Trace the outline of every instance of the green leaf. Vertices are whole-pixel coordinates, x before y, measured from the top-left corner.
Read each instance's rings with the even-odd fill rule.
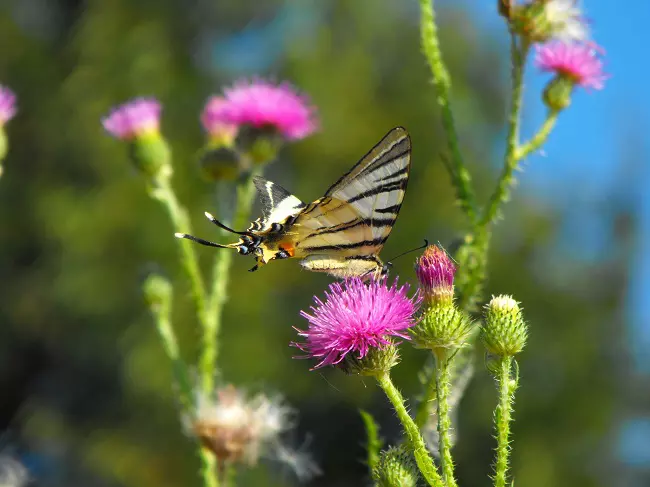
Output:
[[[362,419],[366,430],[367,442],[367,456],[368,454],[367,462],[370,472],[376,467],[379,459],[379,454],[383,445],[383,443],[379,435],[379,427],[374,418],[370,413],[364,410],[359,410]]]

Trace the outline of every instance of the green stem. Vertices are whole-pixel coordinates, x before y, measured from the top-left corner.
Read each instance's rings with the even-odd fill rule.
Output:
[[[456,482],[454,476],[454,466],[451,454],[451,423],[449,407],[449,399],[451,386],[450,365],[453,359],[448,357],[445,352],[436,355],[436,375],[435,373],[437,394],[439,448],[441,464],[446,487],[456,487]]]
[[[517,379],[511,379],[512,356],[502,358],[499,365],[498,378],[499,402],[495,411],[495,423],[497,438],[497,453],[494,482],[495,487],[506,487],[510,449],[509,445],[510,425],[513,408],[514,394],[517,387]]]
[[[515,157],[517,160],[521,160],[525,158],[531,153],[536,151],[544,144],[555,125],[560,112],[556,111],[550,110],[542,126],[534,136],[526,143],[522,145],[516,150]]]
[[[181,357],[178,344],[171,321],[171,293],[165,296],[161,296],[161,302],[150,306],[161,341],[165,352],[172,363],[175,378],[178,384],[180,391],[180,400],[182,405],[186,412],[191,414],[193,407],[193,392],[186,366]],[[214,457],[206,450],[199,446],[199,453],[201,461],[201,471],[203,482],[205,487],[218,487],[219,483],[216,475],[215,462]]]
[[[180,204],[177,199],[171,184],[169,176],[165,175],[155,179],[154,183],[150,191],[152,197],[162,203],[167,211],[176,232],[183,233],[192,233],[190,220],[186,210]],[[181,250],[181,262],[190,281],[193,296],[197,310],[197,314],[202,325],[205,326],[206,298],[206,292],[204,283],[200,271],[197,257],[194,248],[195,244],[186,239],[180,239],[179,243]]]
[[[508,120],[508,129],[507,144],[503,168],[497,185],[486,206],[479,223],[480,227],[487,227],[496,217],[501,204],[509,199],[511,188],[514,182],[514,173],[519,161],[517,152],[520,128],[520,123],[523,95],[523,80],[525,63],[529,49],[529,45],[525,41],[521,48],[517,45],[515,34],[511,34],[511,55],[513,95],[510,113]]]
[[[224,305],[227,300],[227,291],[233,254],[234,253],[226,250],[216,253],[212,274],[212,287],[207,309],[207,321],[203,331],[200,364],[200,369],[202,388],[204,392],[208,393],[213,389],[215,374],[217,370],[218,346],[218,338],[222,323]],[[252,177],[258,174],[261,170],[254,170],[254,172],[247,175],[244,179],[237,183],[236,192],[235,212],[232,222],[232,227],[236,229],[244,228],[248,226],[250,215],[255,193]]]
[[[475,198],[471,183],[471,176],[463,161],[452,111],[450,104],[450,97],[451,79],[441,54],[433,4],[433,0],[420,0],[421,18],[421,41],[424,53],[427,60],[433,76],[433,81],[437,94],[437,102],[441,109],[442,123],[446,133],[448,148],[451,154],[451,160],[447,166],[461,207],[473,224],[477,218]]]
[[[402,424],[413,452],[418,468],[429,485],[439,487],[445,487],[440,475],[435,466],[424,441],[417,426],[407,411],[402,395],[394,385],[387,371],[378,375],[377,378],[379,384],[392,404]]]

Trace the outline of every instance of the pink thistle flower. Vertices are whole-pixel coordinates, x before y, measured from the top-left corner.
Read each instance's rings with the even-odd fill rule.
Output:
[[[599,49],[593,44],[583,44],[556,42],[552,42],[541,46],[536,46],[535,64],[543,71],[554,72],[560,76],[568,79],[574,83],[584,87],[599,90],[604,87],[604,82],[609,76],[603,72],[603,62],[598,56]]]
[[[8,88],[4,86],[0,85],[0,126],[4,125],[8,121],[13,118],[16,113],[16,97],[14,93]]]
[[[224,89],[224,97],[212,106],[209,111],[210,124],[219,123],[223,124],[248,125],[258,128],[271,126],[276,129],[288,140],[299,140],[313,133],[317,128],[317,121],[315,115],[315,110],[310,104],[307,98],[301,95],[288,83],[283,83],[277,86],[267,81],[261,80],[237,82],[233,87]]]
[[[356,352],[359,359],[365,357],[372,348],[382,348],[391,344],[390,337],[410,338],[404,332],[415,324],[414,315],[420,303],[419,294],[410,299],[407,295],[409,284],[397,287],[397,278],[390,288],[385,279],[371,281],[366,283],[359,278],[353,278],[340,283],[333,283],[325,293],[325,303],[315,296],[315,306],[311,307],[312,314],[303,311],[299,314],[310,322],[307,331],[296,329],[307,342],[293,345],[307,353],[307,356],[321,360],[314,368],[337,364],[343,361],[348,353]]]
[[[125,140],[129,140],[145,134],[158,132],[160,123],[161,105],[156,99],[150,98],[136,98],[114,108],[109,115],[102,119],[102,124],[105,130],[111,135],[119,139]]]
[[[417,277],[424,295],[428,300],[453,301],[454,285],[454,279],[456,267],[451,259],[448,255],[445,250],[435,245],[430,245],[417,260],[415,267]]]
[[[223,108],[229,103],[225,98],[217,96],[212,96],[208,101],[201,115],[201,122],[206,132],[213,138],[219,141],[228,142],[232,142],[237,134],[238,128],[237,124],[226,122],[223,121]]]

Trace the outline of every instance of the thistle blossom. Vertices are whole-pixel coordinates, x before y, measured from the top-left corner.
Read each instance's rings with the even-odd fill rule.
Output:
[[[202,117],[203,124],[210,133],[210,128],[220,124],[241,126],[248,125],[258,128],[272,127],[288,140],[296,140],[304,138],[316,130],[317,126],[315,111],[306,97],[301,95],[288,83],[276,85],[264,80],[238,81],[233,87],[224,89],[224,98],[218,97],[211,99],[206,108]]]
[[[16,112],[16,97],[14,93],[8,88],[4,86],[0,85],[0,126],[4,125],[8,121],[13,118]]]
[[[150,98],[136,98],[114,108],[109,115],[102,119],[102,124],[105,130],[111,135],[119,139],[128,140],[150,133],[154,133],[158,132],[160,123],[161,105],[156,99]]]
[[[592,44],[580,44],[572,43],[553,42],[536,47],[535,63],[542,71],[554,72],[559,76],[581,86],[598,90],[602,89],[608,76],[603,72],[603,62],[598,56],[598,48]]]
[[[348,353],[356,353],[359,359],[364,358],[372,348],[383,348],[391,344],[391,337],[410,338],[404,332],[415,324],[414,315],[420,303],[419,295],[410,299],[407,295],[409,288],[408,284],[398,287],[397,280],[389,287],[385,279],[371,281],[366,283],[359,278],[352,278],[341,283],[337,282],[330,285],[323,302],[318,297],[314,297],[315,305],[311,307],[311,314],[301,311],[301,315],[310,323],[306,331],[296,329],[307,342],[293,345],[307,353],[307,357],[312,357],[321,360],[314,368],[341,363]]]

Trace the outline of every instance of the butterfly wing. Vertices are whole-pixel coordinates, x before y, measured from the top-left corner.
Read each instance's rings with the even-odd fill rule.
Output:
[[[260,227],[255,230],[260,230],[267,229],[271,224],[276,223],[284,224],[286,220],[299,214],[307,205],[298,198],[279,185],[257,175],[253,179],[254,184],[258,192],[262,206],[263,218],[258,222]]]
[[[389,236],[400,209],[409,177],[411,144],[409,136],[405,129],[398,127],[391,131],[348,172],[328,189],[324,197],[308,205],[296,219],[296,227],[302,231],[297,243],[301,256],[307,257],[302,264],[309,269],[328,272],[335,267],[343,272],[350,261],[367,261],[366,268],[375,268],[381,264],[377,256]],[[359,274],[355,270],[352,275]]]

